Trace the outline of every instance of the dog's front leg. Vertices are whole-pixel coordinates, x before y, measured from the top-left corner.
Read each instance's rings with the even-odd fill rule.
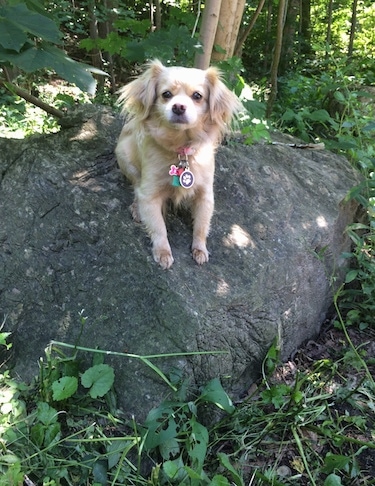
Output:
[[[192,208],[193,224],[193,231],[192,254],[195,261],[199,264],[203,264],[209,260],[209,254],[206,246],[206,242],[210,227],[210,224],[214,208],[214,199],[213,192],[204,192],[200,194],[194,199]]]
[[[170,268],[174,261],[168,239],[166,227],[162,211],[164,201],[159,197],[145,197],[138,193],[137,196],[139,214],[142,222],[145,225],[151,239],[153,256],[155,261],[164,269]]]

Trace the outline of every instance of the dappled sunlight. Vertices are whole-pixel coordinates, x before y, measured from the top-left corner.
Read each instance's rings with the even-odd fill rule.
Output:
[[[323,216],[318,216],[316,219],[317,226],[321,228],[327,228],[328,226],[328,224],[326,220]]]
[[[257,246],[249,233],[240,226],[236,224],[232,225],[230,233],[226,235],[223,239],[223,245],[229,248],[234,248],[236,247],[242,249],[249,247],[253,249]]]
[[[217,284],[216,293],[216,294],[220,296],[224,296],[228,294],[230,289],[229,285],[225,280],[221,279],[220,278]]]

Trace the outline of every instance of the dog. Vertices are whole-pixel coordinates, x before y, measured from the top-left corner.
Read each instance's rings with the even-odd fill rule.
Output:
[[[120,89],[118,102],[127,118],[119,138],[115,152],[120,169],[133,185],[135,196],[131,209],[133,219],[144,224],[151,239],[153,258],[164,269],[170,268],[174,261],[168,238],[164,216],[167,202],[171,200],[176,206],[185,201],[190,203],[193,221],[192,257],[200,265],[208,261],[209,257],[206,242],[214,209],[214,193],[213,189],[215,165],[214,154],[233,117],[241,110],[241,104],[236,96],[225,85],[221,79],[220,71],[213,67],[204,70],[181,67],[166,67],[157,59],[148,64],[143,74]]]

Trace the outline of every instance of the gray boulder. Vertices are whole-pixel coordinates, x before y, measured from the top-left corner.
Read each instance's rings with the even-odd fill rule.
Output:
[[[121,126],[121,120],[109,110],[87,107],[82,124],[47,136],[35,136],[22,141],[0,139],[0,316],[5,318],[5,329],[13,332],[15,370],[23,379],[30,379],[37,371],[37,362],[51,339],[74,344],[81,333],[79,313],[83,310],[87,318],[79,344],[83,346],[140,355],[226,351],[222,354],[154,358],[153,362],[166,372],[174,366],[182,367],[198,386],[217,376],[234,399],[258,376],[262,360],[275,337],[279,338],[283,357],[317,334],[332,302],[332,282],[340,283],[343,261],[340,255],[351,246],[344,228],[356,219],[358,207],[355,202],[344,203],[344,198],[357,179],[347,160],[326,151],[303,150],[281,145],[259,144],[247,146],[232,142],[218,150],[215,187],[216,205],[209,242],[210,262],[202,267],[196,265],[190,256],[191,224],[189,213],[185,210],[169,211],[167,228],[176,263],[169,271],[163,271],[153,262],[148,238],[141,226],[133,222],[128,208],[132,201],[132,190],[118,169],[113,152]],[[115,368],[119,403],[125,412],[141,417],[169,392],[157,376],[136,358],[112,357],[108,360]]]

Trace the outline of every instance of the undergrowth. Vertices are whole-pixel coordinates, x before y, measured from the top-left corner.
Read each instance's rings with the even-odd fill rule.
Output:
[[[3,364],[0,376],[0,486],[112,485],[255,486],[271,485],[278,486],[347,486],[375,484],[374,471],[367,459],[375,455],[373,416],[375,404],[374,361],[366,359],[366,345],[358,344],[338,312],[341,330],[331,327],[330,331],[341,345],[331,353],[325,345],[322,356],[310,362],[300,349],[293,361],[280,365],[277,341],[270,349],[263,362],[261,379],[249,389],[246,399],[234,405],[216,378],[197,391],[192,389],[188,378],[176,368],[166,376],[154,362],[157,357],[134,356],[155,372],[155,378],[163,380],[170,390],[169,398],[151,410],[143,423],[137,423],[134,418],[127,420],[117,408],[113,385],[115,377],[114,369],[102,361],[107,354],[121,355],[102,350],[92,350],[64,343],[51,343],[39,365],[40,373],[30,385],[15,380]],[[1,332],[0,345],[9,352],[9,334]],[[92,365],[82,369],[82,353],[92,355]],[[207,416],[217,416],[216,421],[207,421]]]

